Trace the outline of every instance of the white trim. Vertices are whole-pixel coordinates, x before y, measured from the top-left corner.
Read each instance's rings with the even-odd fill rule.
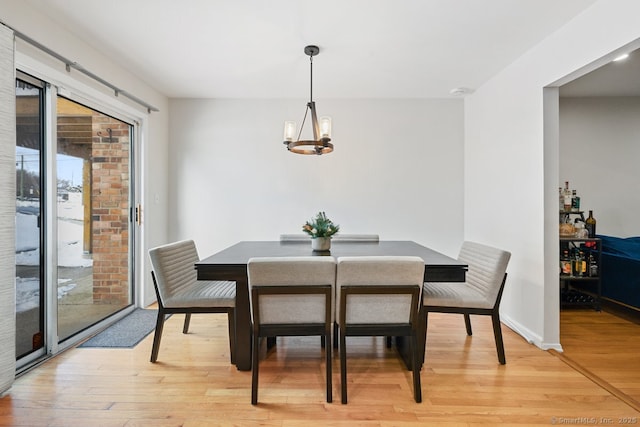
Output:
[[[545,343],[540,335],[536,334],[532,331],[520,323],[515,321],[511,318],[509,316],[505,316],[501,314],[500,319],[503,324],[511,329],[516,333],[523,337],[528,343],[536,346],[543,350],[547,350],[552,349],[562,352],[563,351],[560,343]]]

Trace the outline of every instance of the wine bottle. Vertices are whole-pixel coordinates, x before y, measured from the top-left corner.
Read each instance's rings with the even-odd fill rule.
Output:
[[[587,219],[585,221],[585,226],[588,232],[588,237],[593,238],[596,236],[596,220],[593,216],[593,211],[589,209],[589,215]]]

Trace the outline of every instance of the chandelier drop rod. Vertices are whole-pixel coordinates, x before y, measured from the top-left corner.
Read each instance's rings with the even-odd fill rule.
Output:
[[[313,56],[310,56],[310,102],[313,102]]]

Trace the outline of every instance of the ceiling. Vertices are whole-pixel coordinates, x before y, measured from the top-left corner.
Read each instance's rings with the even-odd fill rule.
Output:
[[[628,54],[628,58],[620,61],[612,61],[595,70],[560,87],[560,97],[610,96],[640,96],[640,50],[636,50]]]
[[[95,0],[26,0],[105,55],[123,64],[132,72],[169,97],[235,98],[306,98],[309,93],[309,59],[303,52],[304,45],[315,44],[322,50],[314,59],[314,98],[449,98],[451,89],[462,87],[475,89],[591,5],[595,0],[308,0]],[[58,52],[83,65],[73,52]]]

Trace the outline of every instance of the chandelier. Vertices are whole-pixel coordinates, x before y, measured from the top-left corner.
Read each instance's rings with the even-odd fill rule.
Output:
[[[297,125],[295,121],[285,121],[284,126],[284,143],[289,151],[297,154],[312,155],[321,155],[333,152],[333,144],[330,143],[331,139],[331,117],[322,117],[318,120],[313,99],[313,57],[317,55],[320,50],[318,46],[310,45],[304,48],[304,53],[310,57],[310,97],[300,129],[296,139],[294,139]],[[309,111],[311,114],[311,124],[313,132],[313,140],[302,140],[301,136]]]

